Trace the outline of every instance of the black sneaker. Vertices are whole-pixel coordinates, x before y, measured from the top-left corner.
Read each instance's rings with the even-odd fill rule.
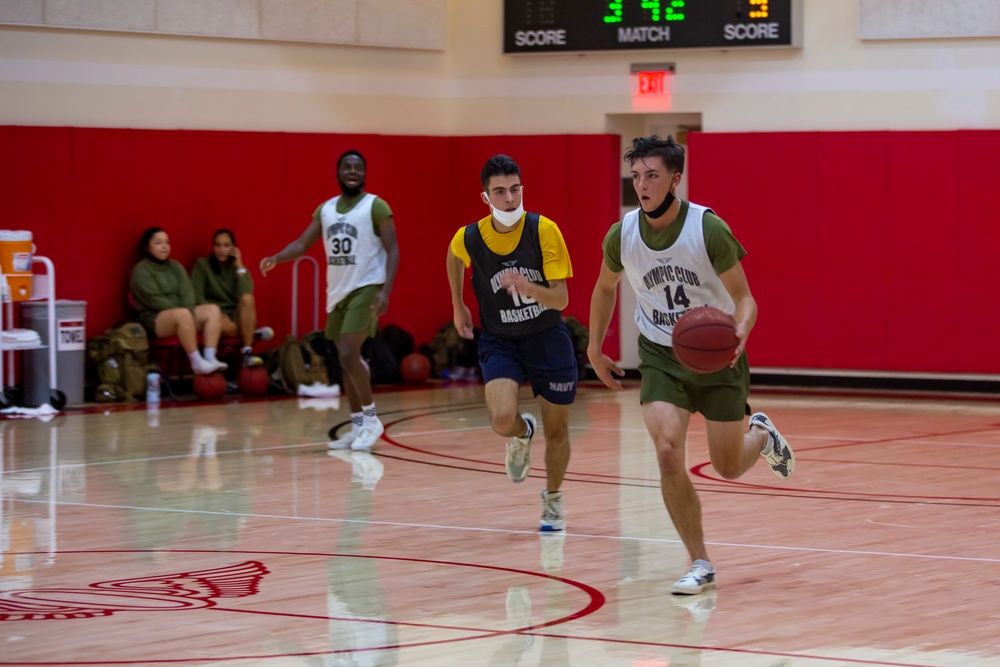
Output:
[[[253,354],[249,350],[243,353],[242,362],[243,366],[248,368],[253,367],[258,367],[263,365],[263,361],[262,358]]]

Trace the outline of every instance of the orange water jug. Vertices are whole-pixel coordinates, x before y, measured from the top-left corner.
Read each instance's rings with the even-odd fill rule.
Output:
[[[0,230],[0,271],[5,277],[11,300],[16,301],[31,299],[32,260],[35,249],[31,231],[17,230]]]

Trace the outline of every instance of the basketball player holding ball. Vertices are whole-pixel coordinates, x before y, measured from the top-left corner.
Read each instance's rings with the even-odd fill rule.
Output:
[[[778,477],[789,478],[795,465],[792,450],[765,413],[756,412],[745,427],[749,389],[749,366],[743,349],[757,316],[757,307],[740,262],[745,252],[726,223],[707,208],[675,198],[674,192],[681,180],[684,167],[684,149],[670,137],[664,140],[656,136],[636,138],[625,155],[641,206],[612,226],[603,243],[604,259],[591,302],[588,357],[598,377],[612,390],[621,390],[622,370],[601,350],[615,305],[617,284],[624,273],[636,293],[641,382],[640,397],[645,424],[656,448],[663,500],[693,563],[687,573],[671,587],[675,595],[694,595],[715,587],[715,573],[704,542],[700,502],[688,474],[686,463],[686,435],[692,412],[700,412],[705,416],[710,457],[714,468],[726,479],[740,478],[762,455]],[[678,362],[671,347],[673,327],[686,310],[709,305],[734,316],[739,343],[728,366],[711,374],[690,371]]]
[[[325,336],[336,344],[351,412],[351,431],[338,438],[337,427],[330,428],[330,451],[343,450],[370,451],[385,431],[376,411],[368,367],[361,355],[361,349],[366,339],[375,335],[379,316],[386,313],[399,262],[399,255],[394,217],[388,203],[379,197],[365,191],[367,164],[362,154],[350,149],[338,157],[336,177],[340,188],[340,194],[320,204],[313,214],[312,220],[298,238],[275,255],[263,258],[260,263],[260,272],[265,275],[279,263],[294,260],[303,255],[313,244],[322,239],[327,260],[327,318]]]

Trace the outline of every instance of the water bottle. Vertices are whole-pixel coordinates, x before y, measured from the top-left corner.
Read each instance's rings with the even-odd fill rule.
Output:
[[[146,403],[160,403],[160,373],[151,370],[146,377],[147,384],[146,391]]]

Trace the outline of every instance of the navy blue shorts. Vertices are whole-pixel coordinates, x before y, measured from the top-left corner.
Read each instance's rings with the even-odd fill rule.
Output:
[[[519,384],[527,379],[530,383],[535,396],[540,396],[551,403],[561,405],[570,405],[575,399],[578,376],[578,368],[571,337],[565,325],[561,322],[555,326],[539,333],[517,338],[502,338],[483,330],[478,347],[480,364],[485,382],[501,378],[511,379]]]

